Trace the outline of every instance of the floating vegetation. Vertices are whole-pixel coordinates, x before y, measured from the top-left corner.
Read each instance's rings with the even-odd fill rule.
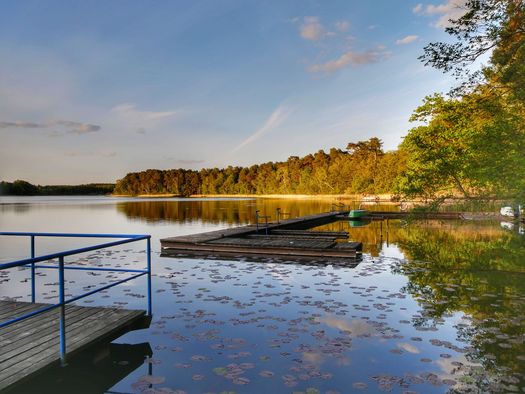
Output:
[[[515,240],[511,257],[499,253],[506,248],[498,241],[492,258],[474,253],[477,234],[466,236],[460,231],[430,223],[429,227],[401,226],[391,222],[390,230],[396,246],[407,258],[365,255],[357,267],[333,266],[316,262],[308,265],[270,259],[265,261],[164,258],[154,255],[154,317],[149,329],[132,332],[116,341],[123,343],[149,343],[152,353],[141,358],[133,371],[131,359],[114,363],[114,372],[125,367],[129,370],[110,391],[156,394],[270,392],[274,393],[333,394],[353,391],[418,392],[525,392],[525,280],[516,259],[525,245]],[[96,305],[135,309],[144,308],[144,283],[139,279],[128,286],[111,289],[94,299]],[[143,256],[130,249],[87,255],[80,263],[104,266],[109,260],[124,266],[141,267]],[[28,296],[27,272],[20,270],[7,275],[0,271],[0,293],[18,299]],[[90,290],[93,280],[108,283],[121,277],[120,273],[103,273],[96,276],[68,272],[67,292],[72,293],[79,288]],[[57,300],[56,276],[47,271],[38,274],[42,297]],[[3,290],[12,282],[25,291],[11,294]],[[491,231],[483,229],[481,239],[493,243]],[[370,230],[360,228],[364,240],[373,238]],[[483,250],[490,252],[490,248],[483,243]],[[493,269],[498,263],[503,270]]]

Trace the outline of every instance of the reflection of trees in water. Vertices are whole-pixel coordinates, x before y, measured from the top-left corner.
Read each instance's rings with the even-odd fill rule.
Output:
[[[456,323],[458,340],[469,344],[466,355],[468,360],[482,363],[485,373],[501,376],[495,386],[485,386],[487,391],[506,391],[511,383],[524,388],[525,382],[525,242],[524,237],[500,230],[499,224],[489,223],[465,224],[452,223],[440,225],[427,225],[403,227],[396,234],[396,243],[409,259],[397,264],[393,271],[408,276],[409,282],[403,290],[409,293],[420,303],[422,310],[413,319],[414,326],[426,329],[440,323],[444,317],[450,317],[452,313],[460,311],[466,314],[466,319]],[[480,382],[487,376],[478,376]]]
[[[488,392],[505,391],[505,385],[514,384],[520,387],[525,387],[525,344],[525,238],[500,229],[499,223],[431,220],[408,223],[391,219],[388,224],[376,221],[365,227],[350,227],[349,221],[340,221],[316,228],[320,230],[349,231],[351,240],[363,242],[365,252],[377,255],[387,242],[397,246],[407,258],[394,267],[394,271],[407,277],[409,282],[403,290],[418,300],[421,308],[412,318],[412,324],[420,330],[431,330],[445,321],[450,321],[453,313],[462,312],[467,316],[454,321],[458,342],[463,343],[464,348],[452,348],[459,353],[465,352],[466,361],[480,362],[484,368],[475,370],[465,366],[461,373],[470,374],[472,384],[482,391]],[[119,204],[118,209],[128,217],[146,220],[179,222],[197,220],[214,223],[221,222],[232,224],[253,222],[256,208],[275,219],[275,209],[280,208],[296,217],[331,210],[331,201],[263,200],[215,200],[191,201],[155,201],[133,202]],[[488,375],[499,376],[499,386],[490,386],[491,379],[485,379]],[[442,352],[447,353],[446,344]]]
[[[329,200],[297,200],[275,199],[256,199],[252,200],[237,199],[233,200],[198,200],[148,201],[126,202],[117,204],[118,211],[123,213],[130,218],[156,222],[164,221],[171,222],[185,222],[199,220],[205,223],[214,223],[243,224],[255,221],[255,211],[260,210],[261,215],[270,215],[272,220],[276,220],[276,209],[281,208],[282,213],[289,213],[291,217],[295,217],[330,211],[333,201]]]
[[[32,207],[29,203],[16,203],[12,204],[0,204],[0,212],[6,212],[4,213],[14,212],[17,214],[28,212]]]

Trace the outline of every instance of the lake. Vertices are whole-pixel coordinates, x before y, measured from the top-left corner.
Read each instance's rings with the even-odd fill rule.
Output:
[[[112,343],[71,359],[69,367],[53,369],[16,388],[15,392],[40,393],[301,393],[396,392],[400,393],[489,392],[525,392],[525,237],[514,224],[491,221],[405,221],[373,222],[361,227],[343,220],[318,229],[349,232],[350,240],[363,242],[363,257],[357,266],[331,265],[319,261],[309,264],[275,261],[268,258],[262,261],[217,259],[160,258],[160,238],[209,231],[253,222],[256,210],[274,217],[276,207],[294,217],[331,210],[334,200],[233,199],[144,199],[97,197],[0,197],[0,231],[151,234],[153,251],[153,319],[149,328],[127,333]],[[140,278],[78,302],[82,305],[146,309],[145,278]],[[113,247],[108,253],[85,256],[84,263],[110,263],[115,266],[144,268],[144,244]],[[0,299],[30,300],[29,270],[15,269],[0,272]],[[68,291],[72,295],[125,274],[95,274],[67,271]],[[29,240],[0,237],[1,263],[29,256]],[[39,302],[56,302],[56,272],[39,270],[37,289]],[[71,239],[38,239],[37,255],[94,242]],[[369,209],[396,209],[392,207],[373,206]]]

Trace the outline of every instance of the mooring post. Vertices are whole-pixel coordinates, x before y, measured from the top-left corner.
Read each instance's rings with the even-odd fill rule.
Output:
[[[277,224],[280,224],[280,214],[281,208],[277,208],[276,210]]]
[[[153,362],[149,362],[148,365],[148,374],[149,376],[153,376]],[[149,388],[151,388],[154,386],[151,384],[150,383]]]
[[[265,234],[268,235],[268,216],[266,215],[264,216],[265,220]]]
[[[387,247],[389,247],[389,219],[386,219],[386,239]]]
[[[148,270],[147,277],[147,281],[148,303],[148,313],[147,311],[148,316],[152,316],[152,298],[151,277],[151,238],[152,237],[148,236],[147,241],[147,272]]]
[[[64,268],[64,257],[60,255],[59,260],[59,292],[60,314],[60,355],[61,365],[64,366],[66,365],[66,335],[65,312],[65,291]]]
[[[36,293],[35,274],[35,262],[31,263],[31,302],[35,304],[36,297]],[[34,259],[35,257],[35,235],[31,235],[31,258]]]
[[[257,210],[255,211],[256,219],[256,231],[258,234],[259,228],[259,210]]]

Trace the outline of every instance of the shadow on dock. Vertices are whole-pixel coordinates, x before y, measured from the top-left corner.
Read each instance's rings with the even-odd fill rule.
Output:
[[[289,258],[282,256],[257,255],[255,254],[247,256],[245,254],[221,252],[212,254],[208,253],[201,253],[197,252],[187,253],[182,252],[178,253],[171,251],[167,254],[161,252],[160,257],[164,257],[189,259],[210,260],[215,261],[219,259],[223,261],[274,264],[285,264],[318,267],[325,267],[329,266],[351,268],[357,267],[362,260],[362,256],[360,253],[355,257],[346,259],[340,258],[293,257]]]
[[[10,393],[22,393],[26,394],[41,393],[49,394],[64,393],[90,394],[101,393],[107,393],[115,385],[140,367],[144,368],[144,375],[152,373],[143,361],[152,356],[153,352],[149,343],[127,344],[102,343],[92,347],[81,353],[71,358],[66,367],[55,366],[49,368],[44,372],[13,386],[5,392]]]

